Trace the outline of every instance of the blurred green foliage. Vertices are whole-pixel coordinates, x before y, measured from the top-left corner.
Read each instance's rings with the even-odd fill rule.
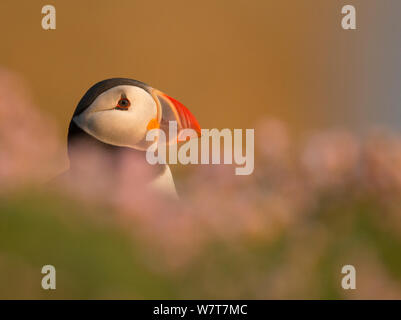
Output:
[[[132,223],[124,225],[118,222],[113,209],[86,204],[63,196],[27,190],[13,195],[1,196],[0,204],[0,298],[76,299],[123,298],[131,299],[166,298],[319,298],[327,299],[371,297],[381,298],[380,293],[393,295],[393,288],[386,288],[381,277],[383,272],[393,285],[399,286],[401,278],[401,241],[399,233],[385,226],[386,209],[372,197],[325,195],[315,209],[290,228],[285,228],[273,239],[245,237],[227,240],[216,236],[209,241],[207,246],[183,265],[173,269],[160,258],[161,250],[149,244],[149,240],[135,236],[136,226]],[[382,263],[383,270],[378,273],[371,273],[368,277],[376,278],[381,288],[378,292],[371,292],[369,286],[364,286],[365,276],[359,277],[358,270],[369,267],[371,257]],[[354,264],[357,270],[357,291],[345,292],[341,287],[341,267],[346,264]],[[47,264],[55,265],[57,273],[57,289],[46,291],[41,288],[41,267]],[[367,260],[360,259],[361,253],[367,253]]]

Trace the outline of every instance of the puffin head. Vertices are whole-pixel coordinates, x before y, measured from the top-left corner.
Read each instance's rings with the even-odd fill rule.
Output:
[[[112,78],[100,82],[91,87],[82,98],[76,108],[71,120],[68,135],[68,150],[71,159],[71,150],[74,143],[82,139],[91,140],[110,149],[121,148],[126,148],[144,151],[154,142],[146,141],[146,135],[149,130],[159,128],[167,133],[170,121],[177,121],[178,134],[183,129],[193,129],[200,136],[200,127],[196,119],[184,105],[160,91],[142,82],[136,80],[123,78]]]

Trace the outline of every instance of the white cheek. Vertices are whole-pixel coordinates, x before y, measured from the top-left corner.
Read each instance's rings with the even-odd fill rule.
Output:
[[[157,107],[152,97],[142,89],[130,86],[118,86],[104,93],[97,98],[91,106],[78,116],[73,119],[78,126],[87,133],[99,140],[105,143],[118,146],[129,147],[142,150],[146,150],[149,144],[145,139],[149,122],[153,119],[157,117]],[[113,109],[121,95],[121,91],[125,93],[127,97],[131,102],[131,106],[127,111]]]
[[[143,144],[147,131],[147,126],[150,120],[154,118],[156,113],[152,108],[147,108],[144,110],[137,110],[129,109],[128,111],[112,110],[84,113],[74,119],[78,126],[82,128],[86,132],[102,142],[113,145],[135,148],[146,149],[147,146]]]
[[[111,110],[109,111],[96,112],[90,115],[87,120],[87,128],[90,133],[103,142],[115,145],[132,147],[141,140],[146,133],[146,119],[142,119],[137,115],[125,111]]]

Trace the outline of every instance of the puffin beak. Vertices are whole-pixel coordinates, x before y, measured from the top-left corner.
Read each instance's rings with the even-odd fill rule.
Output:
[[[158,106],[158,119],[159,127],[166,132],[168,132],[169,126],[170,121],[177,121],[178,136],[180,135],[180,131],[187,129],[192,129],[195,134],[193,137],[201,137],[201,128],[198,122],[192,113],[181,103],[175,99],[158,90],[154,89],[152,94]],[[151,125],[155,127],[155,124]]]

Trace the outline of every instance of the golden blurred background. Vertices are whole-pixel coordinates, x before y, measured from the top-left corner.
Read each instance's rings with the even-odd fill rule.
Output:
[[[397,0],[218,0],[190,1],[82,0],[0,0],[1,49],[0,54],[0,276],[0,298],[245,298],[381,299],[401,297],[401,135],[396,133],[401,119],[401,92],[399,88],[401,69],[401,1]],[[196,167],[191,174],[179,176],[173,171],[182,201],[177,203],[147,194],[143,198],[135,179],[126,178],[117,190],[87,178],[88,185],[78,183],[43,187],[41,181],[58,171],[59,158],[64,156],[68,124],[79,100],[91,85],[108,77],[127,77],[141,80],[181,101],[194,113],[203,128],[256,128],[256,158],[254,175],[243,177],[234,176],[232,168],[222,166]],[[40,270],[44,264],[55,264],[58,274],[57,291],[42,291]],[[57,9],[57,30],[47,32],[41,28],[41,8],[49,3]],[[357,290],[342,290],[340,267],[352,263],[357,269]],[[357,30],[343,30],[341,8],[348,3],[356,7]],[[83,161],[89,174],[106,172]],[[365,137],[358,130],[382,125],[384,131],[369,128]],[[56,129],[41,117],[47,115],[56,122]],[[29,88],[33,102],[25,98],[23,87]],[[25,86],[19,86],[18,78],[24,79]]]
[[[20,1],[2,0],[0,6],[1,51],[0,65],[20,74],[31,88],[35,103],[59,121],[61,135],[65,135],[69,120],[77,103],[86,90],[97,81],[110,77],[127,77],[141,80],[180,100],[190,108],[205,128],[251,128],[265,115],[277,117],[286,122],[297,132],[312,128],[333,125],[357,125],[371,120],[396,122],[401,116],[397,103],[401,97],[398,88],[400,69],[400,26],[396,14],[401,6],[399,1],[356,0],[350,1],[322,1],[318,0],[292,1],[243,0],[190,2],[179,0],[167,1],[96,0],[72,1],[58,0],[48,1],[38,0]],[[57,30],[47,32],[41,28],[41,8],[47,4],[55,5],[57,15]],[[357,30],[346,31],[341,28],[341,7],[346,4],[353,4],[357,11]]]

